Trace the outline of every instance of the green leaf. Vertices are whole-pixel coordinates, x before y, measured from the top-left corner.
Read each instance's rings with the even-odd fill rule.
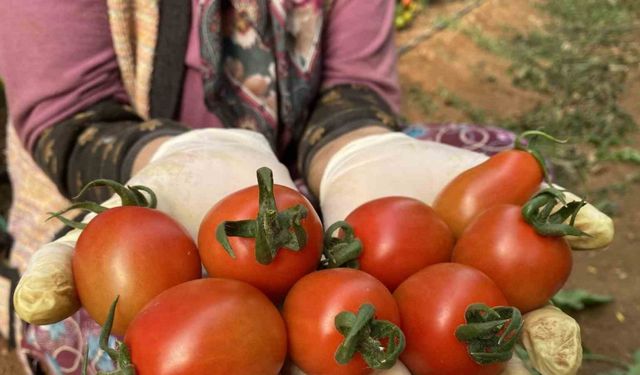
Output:
[[[624,369],[615,369],[605,372],[601,372],[597,375],[640,375],[640,349],[634,353],[633,358],[634,362],[628,365],[623,364],[625,363],[620,363],[619,366],[625,366],[628,368]]]
[[[579,311],[591,306],[593,306],[611,302],[614,298],[612,296],[604,295],[594,294],[582,289],[575,289],[571,290],[560,290],[552,299],[552,303],[556,306],[565,311],[568,310]]]
[[[541,375],[531,364],[530,358],[528,353],[524,347],[520,344],[516,344],[514,352],[519,357],[522,362],[524,366],[529,372],[532,375]]]
[[[610,160],[628,163],[636,164],[640,164],[640,151],[630,147],[625,147],[621,149],[611,152],[610,154],[603,157],[604,160]]]

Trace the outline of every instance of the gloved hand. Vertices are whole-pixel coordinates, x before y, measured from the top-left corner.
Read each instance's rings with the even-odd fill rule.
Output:
[[[440,191],[460,173],[489,159],[486,155],[434,142],[418,140],[401,133],[387,133],[364,137],[351,142],[335,153],[329,161],[321,179],[319,196],[325,225],[329,225],[344,218],[358,206],[371,200],[387,196],[405,196],[417,199],[431,205]],[[579,211],[575,223],[576,227],[590,235],[583,237],[566,237],[574,249],[592,249],[606,247],[613,240],[613,223],[611,219],[588,203]],[[578,198],[572,195],[567,197],[568,202]]]
[[[191,131],[167,141],[155,152],[149,164],[127,182],[131,185],[145,185],[156,193],[158,201],[157,208],[181,223],[196,241],[199,224],[207,211],[220,199],[237,190],[256,184],[256,170],[265,166],[273,170],[274,183],[296,188],[285,166],[279,162],[267,141],[261,134],[252,131],[237,129],[204,129]],[[80,306],[75,289],[71,267],[71,258],[80,230],[73,230],[62,238],[45,245],[34,254],[14,293],[14,303],[16,311],[23,320],[36,324],[49,324],[60,321],[73,314]],[[120,205],[120,197],[114,196],[102,205],[109,207]],[[85,217],[84,222],[90,221],[95,215]]]

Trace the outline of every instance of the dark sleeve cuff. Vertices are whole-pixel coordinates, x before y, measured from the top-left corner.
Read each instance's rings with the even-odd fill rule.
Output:
[[[400,130],[400,122],[389,106],[376,92],[365,86],[346,84],[332,87],[322,92],[314,108],[298,146],[298,169],[305,178],[308,172],[310,163],[316,153],[325,145],[342,135],[362,127],[381,126],[395,131]]]
[[[95,105],[67,120],[53,126],[41,134],[33,151],[34,159],[53,181],[64,196],[71,197],[77,195],[85,184],[97,178],[107,178],[122,182],[128,180],[135,155],[134,150],[138,151],[148,142],[160,136],[178,134],[187,130],[184,126],[169,120],[151,120],[145,122],[128,108],[114,101],[106,101]],[[94,189],[84,198],[99,201],[107,199],[110,194],[106,189]]]

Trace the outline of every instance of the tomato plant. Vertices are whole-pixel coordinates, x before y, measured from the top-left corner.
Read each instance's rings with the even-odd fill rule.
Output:
[[[433,204],[433,208],[451,228],[455,236],[459,237],[472,219],[486,209],[498,204],[509,204],[522,205],[538,190],[546,174],[542,157],[536,149],[523,144],[522,138],[531,135],[540,135],[557,142],[561,142],[543,133],[536,131],[530,131],[522,134],[517,140],[515,149],[500,152],[482,163],[465,171],[452,180],[438,195]]]
[[[257,289],[243,282],[234,280],[207,278],[184,283],[165,291],[152,300],[131,323],[123,341],[130,350],[131,359],[138,375],[241,375],[252,374],[277,375],[282,367],[286,356],[287,339],[285,325],[278,311],[268,298]]]
[[[455,246],[452,259],[456,262],[469,265],[482,271],[495,281],[505,295],[509,303],[525,313],[546,304],[553,295],[564,285],[570,274],[572,266],[572,256],[570,246],[562,236],[568,229],[570,234],[579,235],[579,231],[573,231],[565,224],[554,224],[554,222],[562,223],[565,219],[551,220],[551,224],[532,221],[531,225],[522,214],[523,208],[513,205],[499,205],[485,211],[474,220],[462,234]],[[556,205],[556,201],[545,191],[533,198],[533,203],[541,198],[548,202],[550,208]],[[576,212],[582,205],[578,202],[569,204],[561,214],[567,215]],[[555,232],[548,230],[559,226],[561,231]],[[527,211],[531,207],[528,203],[523,210]],[[538,230],[542,231],[546,235],[540,234]]]
[[[242,280],[255,286],[275,301],[280,301],[297,280],[317,267],[322,249],[322,224],[319,217],[307,199],[296,190],[283,186],[273,184],[271,172],[267,167],[257,171],[259,184],[236,192],[224,198],[211,208],[204,218],[199,230],[198,245],[203,264],[212,276]],[[278,212],[278,207],[285,207],[283,211]]]
[[[72,266],[75,284],[80,301],[91,317],[101,325],[105,322],[110,304],[117,295],[121,295],[121,302],[115,313],[114,332],[123,335],[129,323],[145,304],[159,293],[177,284],[201,277],[201,265],[197,248],[186,230],[178,223],[167,215],[153,208],[136,206],[135,204],[154,206],[155,196],[151,195],[153,201],[148,203],[137,187],[127,188],[109,181],[97,180],[86,186],[109,185],[121,195],[123,206],[109,209],[94,204],[80,203],[71,207],[91,207],[100,213],[85,226],[78,239],[72,259]]]
[[[503,313],[489,312],[487,308],[479,309],[473,307],[467,310],[470,305],[481,303],[492,307],[506,305],[507,300],[493,281],[483,273],[471,267],[453,263],[443,263],[427,267],[405,280],[393,293],[398,304],[403,328],[406,338],[406,348],[400,358],[413,375],[435,374],[440,375],[499,375],[504,367],[503,363],[493,361],[504,361],[511,357],[511,350],[516,338],[510,327],[508,337],[502,337],[510,323],[510,316],[514,315],[515,326],[520,326],[519,313],[513,310],[505,319]],[[468,317],[472,317],[492,320],[494,315],[499,316],[489,330],[483,334],[480,343],[471,343],[470,347],[456,337],[458,327],[465,325],[465,312]],[[484,357],[489,358],[488,364],[480,364],[475,361]],[[488,342],[496,347],[486,346]]]
[[[345,220],[352,228],[354,235],[362,242],[362,251],[358,259],[360,269],[374,276],[384,284],[388,289],[393,291],[401,282],[414,273],[429,265],[449,261],[454,243],[454,238],[446,223],[426,204],[416,199],[404,197],[386,197],[371,201],[360,206],[350,213]]]
[[[399,321],[398,307],[391,294],[382,283],[370,275],[361,271],[347,268],[336,268],[314,272],[300,279],[293,287],[285,299],[282,313],[286,323],[289,342],[289,354],[295,364],[306,373],[317,375],[337,375],[368,374],[374,371],[371,367],[384,368],[391,368],[404,346],[404,337],[398,327]],[[386,346],[385,351],[380,351],[380,346]]]

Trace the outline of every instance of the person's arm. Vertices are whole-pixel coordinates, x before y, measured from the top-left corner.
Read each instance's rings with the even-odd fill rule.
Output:
[[[35,161],[48,175],[65,196],[74,196],[80,187],[93,178],[102,177],[124,181],[130,177],[138,151],[145,149],[146,143],[158,137],[182,133],[185,127],[166,121],[155,121],[145,124],[128,106],[128,98],[122,83],[110,32],[106,2],[101,0],[86,0],[53,2],[40,0],[30,1],[8,0],[0,9],[0,75],[6,90],[11,121],[23,143],[31,153]]]
[[[0,75],[5,86],[12,123],[21,139],[28,149],[33,149],[41,132],[53,125],[71,117],[92,105],[107,98],[116,98],[119,103],[126,103],[127,97],[120,79],[118,66],[110,34],[106,2],[98,0],[54,1],[35,0],[31,1],[7,0],[0,9],[0,17],[3,21],[0,25]]]
[[[396,70],[396,53],[393,38],[393,21],[394,3],[386,0],[335,0],[329,12],[323,40],[323,70],[322,93],[317,101],[299,146],[299,169],[303,172],[312,191],[317,195],[321,177],[328,161],[334,153],[348,143],[363,136],[397,130],[398,126],[396,115],[399,107],[400,93]]]

